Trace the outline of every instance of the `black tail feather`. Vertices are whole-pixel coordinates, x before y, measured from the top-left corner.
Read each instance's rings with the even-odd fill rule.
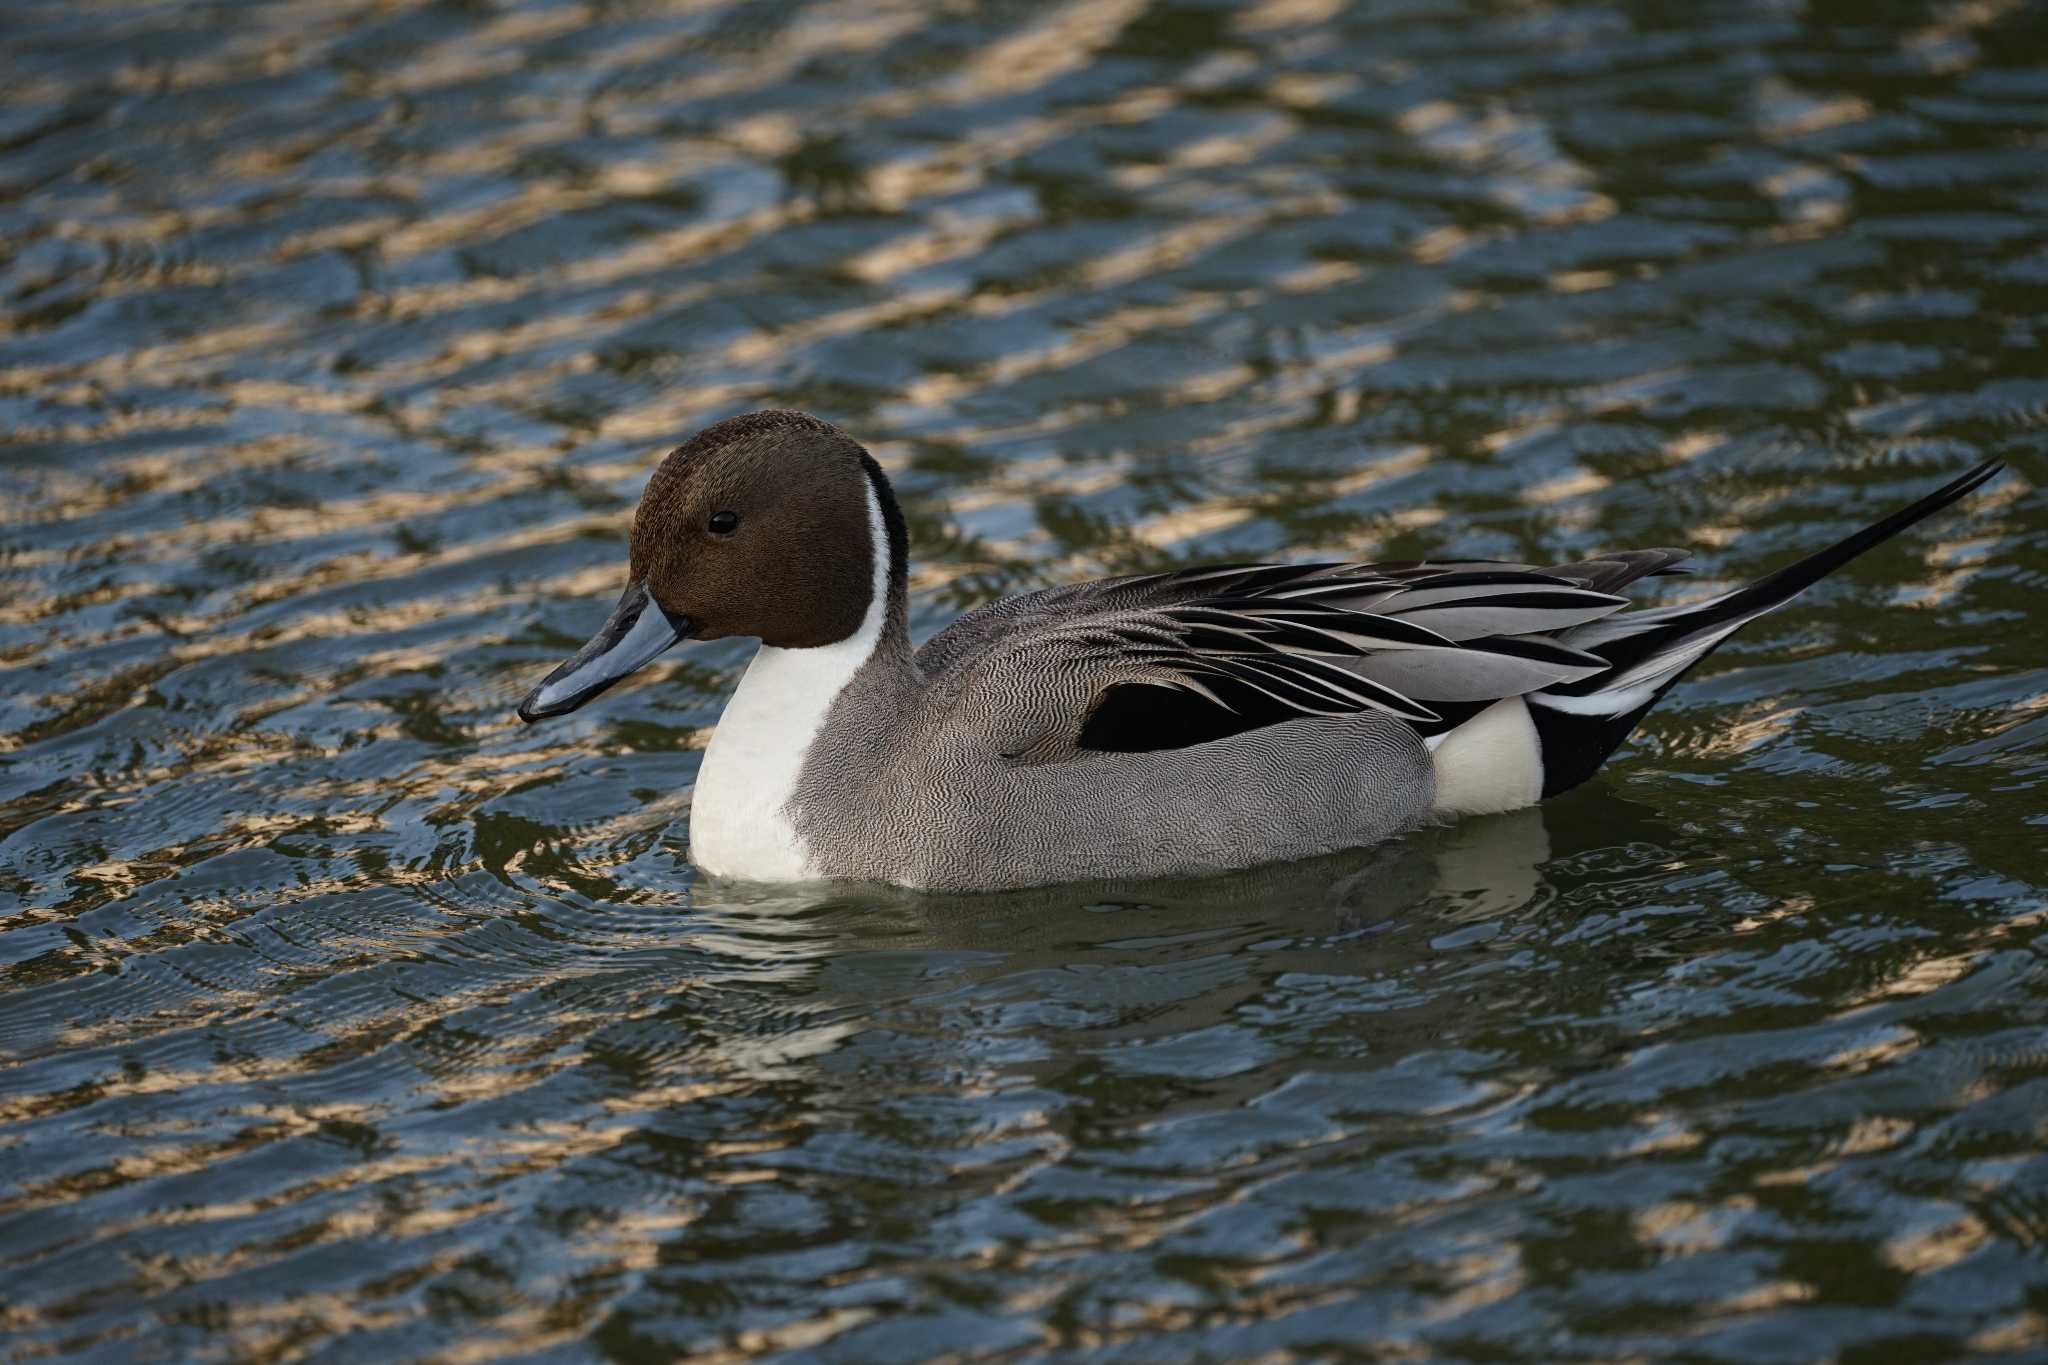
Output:
[[[1712,620],[1701,619],[1698,624],[1755,615],[1775,608],[1870,549],[1974,491],[2005,468],[2003,460],[1989,459],[1923,498],[1828,547],[1716,600]]]
[[[1561,642],[1608,659],[1609,671],[1575,683],[1560,685],[1526,697],[1542,750],[1545,798],[1574,787],[1592,776],[1662,695],[1742,624],[1777,607],[1863,553],[1979,488],[2005,468],[2002,460],[1985,461],[1925,497],[1830,546],[1722,596],[1689,606],[1613,616],[1561,634]]]

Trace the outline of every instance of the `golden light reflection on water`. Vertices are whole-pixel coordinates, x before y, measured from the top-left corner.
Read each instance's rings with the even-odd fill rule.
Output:
[[[2039,711],[2039,211],[2023,161],[2041,81],[2012,4],[1919,5],[1843,36],[1826,16],[1766,7],[1658,17],[1554,4],[1386,14],[1323,0],[1269,0],[1206,16],[1171,5],[349,5],[322,1],[214,17],[174,7],[31,8],[0,105],[0,672],[0,1324],[30,1349],[285,1355],[335,1346],[450,1359],[576,1352],[607,1327],[621,1355],[735,1360],[776,1349],[883,1358],[941,1300],[1017,1350],[1302,1357],[1337,1314],[1391,1354],[1656,1358],[1676,1343],[1729,1353],[1745,1323],[1797,1333],[1848,1304],[1877,1329],[1827,1348],[2026,1352],[2040,1344],[2029,1086],[2039,1082]],[[707,420],[767,402],[814,408],[861,435],[899,481],[919,536],[913,603],[921,627],[1000,591],[1187,560],[1456,554],[1545,563],[1630,543],[1692,548],[1700,575],[1644,592],[1689,601],[1780,565],[1988,453],[2016,462],[1999,484],[1754,629],[1678,689],[1608,777],[1538,814],[1435,831],[1367,857],[1190,887],[1096,888],[987,906],[692,882],[685,855],[695,763],[740,653],[690,650],[570,723],[523,727],[510,706],[617,593],[632,499],[660,454]]]

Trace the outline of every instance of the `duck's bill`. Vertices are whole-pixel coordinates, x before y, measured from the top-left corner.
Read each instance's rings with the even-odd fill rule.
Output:
[[[603,627],[574,657],[552,671],[520,704],[517,714],[528,723],[571,712],[649,663],[688,634],[689,620],[668,615],[654,602],[640,583],[631,583]]]

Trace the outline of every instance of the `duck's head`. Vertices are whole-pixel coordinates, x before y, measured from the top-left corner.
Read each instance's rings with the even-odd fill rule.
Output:
[[[629,582],[614,611],[590,642],[533,688],[517,711],[528,722],[573,711],[682,640],[752,635],[773,648],[804,649],[838,644],[879,623],[902,579],[906,557],[904,524],[885,477],[867,451],[835,426],[796,411],[766,410],[726,419],[703,430],[663,459],[642,493],[631,532]]]

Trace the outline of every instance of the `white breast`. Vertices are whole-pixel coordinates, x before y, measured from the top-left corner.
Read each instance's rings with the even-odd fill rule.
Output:
[[[809,649],[760,648],[721,717],[703,757],[692,802],[690,856],[699,867],[717,876],[754,881],[801,881],[815,877],[808,854],[787,813],[805,758],[834,700],[872,655],[887,613],[889,596],[888,538],[877,497],[871,486],[867,491],[873,564],[873,592],[860,629],[842,642]]]

